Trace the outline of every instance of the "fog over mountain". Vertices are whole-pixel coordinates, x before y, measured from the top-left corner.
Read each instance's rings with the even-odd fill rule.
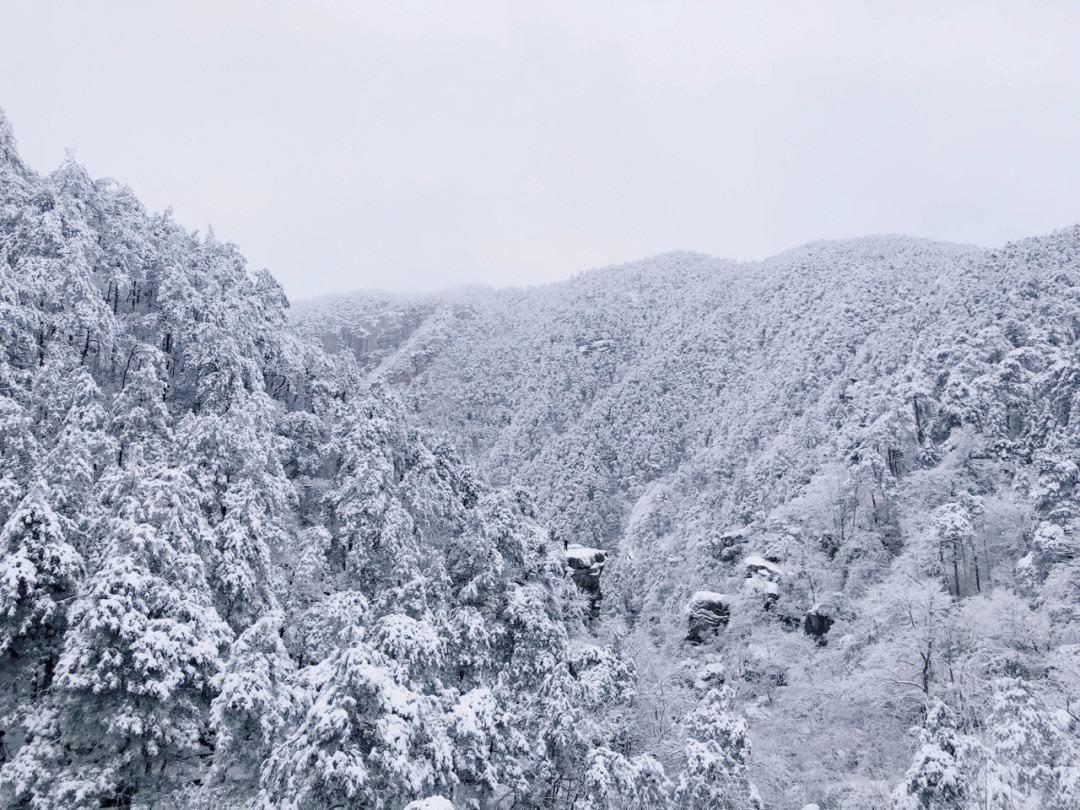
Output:
[[[1080,395],[1080,226],[990,249],[887,236],[809,244],[761,262],[733,262],[675,252],[535,288],[465,288],[435,295],[354,294],[290,303],[269,272],[251,272],[235,246],[146,210],[125,185],[93,178],[73,159],[45,176],[22,163],[7,119],[0,118],[0,805],[15,808],[374,808],[378,810],[743,810],[750,808],[1001,810],[1080,808]]]
[[[17,124],[25,161],[48,171],[73,147],[92,174],[121,178],[153,211],[173,207],[177,222],[189,228],[212,227],[240,245],[253,268],[270,267],[291,299],[371,287],[410,293],[472,283],[515,286],[564,279],[577,270],[680,249],[753,260],[810,240],[892,232],[995,246],[1080,220],[1080,47],[1080,5],[1074,1],[786,0],[549,0],[527,3],[498,0],[186,0],[182,2],[11,0],[3,4],[4,49],[0,56],[0,104]]]

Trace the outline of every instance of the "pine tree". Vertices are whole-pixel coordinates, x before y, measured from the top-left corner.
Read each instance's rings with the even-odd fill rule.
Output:
[[[756,789],[749,780],[748,765],[751,749],[745,720],[731,711],[731,691],[725,687],[710,690],[687,720],[688,738],[685,750],[685,764],[676,792],[677,806],[699,810],[727,810],[738,807],[757,810],[763,806]]]
[[[1065,736],[1024,680],[1020,678],[999,678],[994,685],[994,703],[988,722],[988,758],[985,771],[985,806],[994,810],[1011,810],[1030,807],[1067,808],[1070,795],[1075,798],[1077,767],[1080,755],[1074,743]]]
[[[332,672],[296,732],[277,748],[263,768],[261,800],[264,806],[293,810],[312,810],[341,803],[383,810],[454,787],[453,755],[440,702],[415,690],[399,666],[362,640],[356,640],[335,659]]]
[[[662,810],[672,804],[672,785],[659,762],[652,756],[645,754],[628,759],[622,755],[607,748],[597,748],[590,751],[585,771],[583,790],[585,797],[581,806],[582,810]]]
[[[482,807],[503,794],[526,795],[528,784],[523,763],[527,761],[528,753],[527,740],[513,724],[511,715],[488,687],[478,687],[460,695],[450,711],[448,722],[455,777],[459,781],[454,796],[464,803],[473,802]]]
[[[295,493],[282,468],[275,444],[273,407],[266,395],[239,393],[226,413],[187,414],[176,431],[187,469],[199,491],[203,509],[214,535],[214,551],[209,563],[211,580],[225,617],[236,630],[241,631],[265,611],[278,607],[271,562],[272,555],[284,550],[286,535],[284,528],[285,517],[295,505]]]
[[[40,446],[34,435],[31,420],[24,406],[12,397],[0,395],[0,519],[5,521],[27,492],[31,480],[33,467],[40,453]]]
[[[228,778],[246,784],[256,783],[260,767],[284,733],[301,715],[306,706],[306,695],[298,680],[295,665],[288,655],[282,642],[283,616],[279,613],[269,613],[244,630],[231,646],[227,663],[215,679],[214,686],[217,693],[210,708],[210,726],[217,736],[214,756],[218,769]]]
[[[893,793],[893,805],[896,810],[953,810],[964,807],[975,793],[974,776],[980,760],[980,750],[977,742],[958,728],[955,716],[945,704],[937,701],[928,707],[925,718],[919,729],[919,747],[903,782]]]
[[[300,612],[286,629],[285,643],[300,667],[316,664],[327,659],[338,650],[348,645],[356,628],[365,627],[370,621],[371,611],[367,599],[358,591],[346,591],[332,593],[312,603],[307,609]]]
[[[405,472],[401,449],[406,440],[399,416],[374,397],[348,404],[331,440],[332,451],[340,460],[332,488],[325,499],[332,519],[329,527],[338,544],[339,564],[357,578],[362,590],[370,593],[378,582],[410,580],[419,565],[418,550],[414,544],[416,530],[414,521],[403,503],[392,494]]]
[[[0,666],[4,692],[12,690],[23,691],[28,679],[32,695],[37,696],[51,685],[57,659],[67,625],[69,607],[83,572],[83,559],[66,539],[63,523],[47,502],[44,485],[39,481],[31,489],[5,523],[0,534],[0,626]]]
[[[234,627],[241,628],[253,621],[265,611],[274,608],[278,602],[271,588],[270,569],[270,547],[281,540],[281,535],[263,495],[251,480],[241,480],[229,489],[222,502],[224,516],[215,529],[217,552],[213,575],[225,607],[224,616]]]
[[[55,500],[57,509],[67,518],[80,524],[85,532],[91,517],[85,509],[92,501],[92,489],[100,476],[117,457],[117,441],[108,432],[108,416],[101,392],[91,375],[81,366],[72,371],[68,383],[69,396],[63,397],[68,407],[53,448],[43,460],[41,471]]]
[[[96,806],[97,802],[125,801],[139,791],[173,785],[209,751],[205,725],[213,680],[231,636],[211,604],[202,563],[189,532],[198,519],[183,515],[187,502],[173,498],[173,486],[157,487],[146,482],[169,481],[169,474],[128,467],[125,476],[132,484],[116,484],[118,516],[109,521],[103,563],[89,578],[73,608],[48,705],[35,732],[10,765],[9,780],[20,796],[48,806]]]
[[[132,360],[140,363],[125,374],[124,387],[114,401],[112,419],[114,432],[119,443],[118,463],[122,465],[131,454],[133,446],[138,446],[144,459],[154,461],[164,458],[171,435],[169,414],[164,397],[165,385],[156,363],[150,360]]]

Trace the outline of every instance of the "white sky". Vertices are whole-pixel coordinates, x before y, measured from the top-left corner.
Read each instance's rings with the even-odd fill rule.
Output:
[[[423,291],[464,282],[520,284],[561,278],[582,269],[679,248],[756,259],[814,238],[894,232],[991,245],[1080,222],[1080,2],[998,2],[722,2],[588,2],[418,2],[64,2],[0,0],[0,96],[27,162],[43,172],[57,165],[70,145],[92,173],[126,180],[151,209],[172,205],[179,221],[237,242],[254,266],[269,266],[293,297],[368,287]]]

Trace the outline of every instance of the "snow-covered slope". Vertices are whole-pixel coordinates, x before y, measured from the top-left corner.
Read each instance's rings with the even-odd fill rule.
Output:
[[[810,244],[759,263],[731,263],[693,254],[670,254],[532,289],[461,291],[433,297],[407,348],[379,368],[421,424],[445,433],[491,482],[525,487],[534,495],[540,516],[565,542],[606,549],[602,616],[592,631],[634,653],[641,676],[635,738],[669,765],[681,756],[681,719],[696,701],[685,668],[721,665],[751,723],[756,782],[776,807],[817,800],[824,807],[880,806],[911,762],[912,732],[940,699],[992,757],[995,709],[1013,687],[1065,723],[1058,732],[1075,743],[1077,728],[1069,713],[1079,694],[1080,526],[1075,525],[1078,446],[1072,414],[1080,365],[1080,227],[990,250],[890,236]],[[732,611],[725,628],[703,645],[686,642],[689,605],[698,591],[723,591]],[[304,310],[300,325],[310,333],[321,309]]]
[[[322,808],[483,807],[549,807],[597,758],[627,774],[651,774],[663,794],[671,785],[650,759],[614,752],[619,716],[633,696],[633,670],[611,649],[596,646],[583,632],[584,605],[574,589],[561,547],[537,520],[527,492],[488,489],[448,444],[415,429],[386,387],[366,382],[374,366],[330,355],[286,326],[286,297],[268,273],[250,273],[235,247],[146,212],[126,187],[91,179],[74,161],[43,177],[20,163],[7,121],[0,115],[0,806],[7,808]],[[377,318],[371,341],[348,344],[393,357],[395,346],[424,319],[405,306]]]

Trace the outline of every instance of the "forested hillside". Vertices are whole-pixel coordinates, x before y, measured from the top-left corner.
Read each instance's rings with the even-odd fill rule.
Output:
[[[524,487],[572,562],[600,560],[599,603],[588,633],[634,661],[639,679],[621,746],[655,756],[673,779],[704,767],[688,736],[701,735],[699,715],[722,702],[748,744],[720,745],[716,770],[745,765],[766,806],[840,808],[1063,808],[1080,806],[1080,560],[1077,413],[1080,371],[1080,227],[990,250],[887,236],[811,244],[760,263],[732,263],[692,254],[671,254],[533,289],[461,290],[409,300],[358,296],[304,302],[293,312],[300,331],[361,362],[369,380],[392,386],[418,424],[441,433],[494,485]],[[683,807],[749,807],[749,796],[686,800]],[[360,334],[379,345],[378,357],[344,338]]]
[[[582,774],[595,759],[646,793],[668,791],[668,780],[650,756],[628,759],[611,748],[634,693],[632,666],[583,632],[583,604],[565,571],[560,547],[535,517],[529,493],[485,486],[447,443],[413,429],[392,392],[364,381],[364,369],[349,355],[330,356],[288,327],[284,293],[266,272],[250,273],[233,245],[184,230],[165,215],[147,213],[126,187],[92,179],[72,160],[45,177],[21,164],[7,120],[0,118],[0,691],[0,806],[16,808],[387,808],[397,810],[413,801],[445,799],[460,807],[552,807],[584,801]]]

